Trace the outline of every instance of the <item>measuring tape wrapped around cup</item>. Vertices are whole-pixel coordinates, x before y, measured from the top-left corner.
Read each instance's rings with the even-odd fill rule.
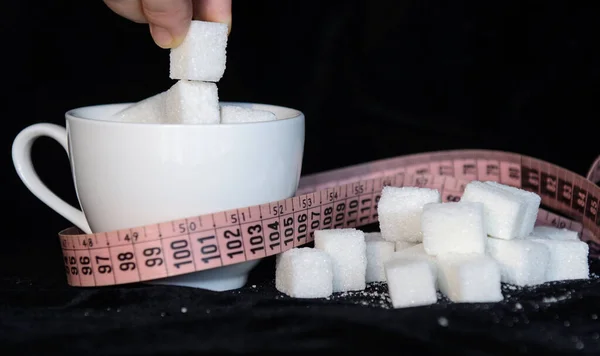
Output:
[[[267,257],[312,242],[314,230],[322,229],[358,227],[378,222],[377,206],[383,186],[417,186],[438,189],[442,195],[442,201],[458,201],[467,183],[473,180],[491,180],[537,193],[542,200],[537,223],[567,228],[579,232],[581,239],[590,245],[590,257],[600,257],[600,188],[597,184],[600,179],[600,156],[592,165],[586,178],[558,166],[530,157],[507,152],[483,150],[454,150],[410,155],[376,161],[301,177],[297,194],[293,197],[260,205],[207,214],[122,230],[83,235],[78,228],[72,227],[59,232],[68,284],[75,286],[105,286],[146,281],[185,274]]]

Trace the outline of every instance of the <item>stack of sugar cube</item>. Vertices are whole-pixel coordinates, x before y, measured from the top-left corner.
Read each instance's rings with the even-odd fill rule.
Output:
[[[160,124],[231,124],[260,122],[276,120],[275,114],[268,111],[234,105],[220,105],[217,84],[224,74],[226,65],[226,49],[228,37],[228,29],[226,24],[193,20],[186,36],[180,46],[170,49],[170,78],[178,81],[169,89],[133,104],[115,114],[115,119],[124,122]]]
[[[494,258],[500,264],[503,282],[520,286],[531,286],[552,281],[589,278],[589,269],[588,260],[589,246],[579,239],[576,232],[552,227],[535,226],[541,200],[539,195],[525,190],[491,181],[484,182],[473,181],[466,186],[461,201],[480,202],[484,205],[485,221],[487,236],[487,254]]]
[[[437,302],[437,290],[454,302],[496,302],[502,300],[500,268],[494,259],[486,255],[486,230],[483,204],[478,202],[442,202],[440,192],[436,189],[416,187],[388,187],[383,188],[378,207],[379,222],[382,238],[397,243],[397,251],[385,263],[386,279],[392,303],[395,308],[432,304]]]
[[[545,282],[588,278],[588,245],[579,239],[577,232],[548,226],[534,226],[541,200],[538,195],[518,188],[494,182],[471,181],[467,186],[459,202],[442,202],[440,192],[434,189],[417,187],[384,187],[377,207],[380,231],[367,233],[354,228],[347,228],[315,231],[315,247],[289,250],[279,255],[276,267],[276,282],[278,291],[300,298],[327,297],[335,292],[363,290],[369,282],[385,282],[394,308],[421,306],[436,303],[438,290],[452,302],[469,303],[496,302],[503,300],[501,283],[523,286],[534,286]],[[319,268],[323,272],[308,271]]]
[[[339,229],[314,230],[314,248],[293,248],[278,255],[276,265],[276,288],[281,292],[297,298],[323,298],[337,292],[362,290],[366,288],[367,262],[367,251],[364,231],[352,228]]]

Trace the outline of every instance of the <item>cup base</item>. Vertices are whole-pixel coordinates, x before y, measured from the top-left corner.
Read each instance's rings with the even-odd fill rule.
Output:
[[[261,260],[253,260],[228,266],[220,267],[214,269],[192,273],[184,275],[159,279],[146,282],[147,284],[160,285],[166,285],[188,287],[220,292],[242,288],[246,283],[248,279],[249,273]]]

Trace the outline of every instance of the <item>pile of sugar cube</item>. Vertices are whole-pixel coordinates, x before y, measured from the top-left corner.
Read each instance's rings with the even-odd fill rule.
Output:
[[[297,247],[277,255],[275,277],[277,291],[296,298],[325,298],[334,293],[363,290],[369,282],[386,282],[393,309],[427,305],[437,303],[439,291],[452,302],[463,303],[498,302],[504,300],[500,283],[518,286],[534,286],[548,282],[589,278],[588,244],[581,240],[576,231],[551,226],[535,225],[541,200],[539,195],[519,188],[490,181],[471,181],[466,185],[462,196],[458,202],[442,202],[440,192],[433,188],[384,186],[377,208],[380,232],[366,232],[353,228],[318,230],[314,232],[314,247]]]
[[[228,37],[228,29],[226,24],[193,20],[186,36],[180,45],[170,50],[170,78],[178,81],[168,89],[127,107],[114,115],[114,119],[124,122],[163,124],[230,124],[272,121],[277,119],[275,114],[269,111],[238,105],[220,105],[217,84],[225,72],[226,62],[226,49]]]

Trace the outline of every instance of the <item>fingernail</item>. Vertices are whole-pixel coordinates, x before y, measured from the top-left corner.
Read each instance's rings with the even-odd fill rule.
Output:
[[[168,30],[162,27],[154,25],[150,25],[150,29],[151,35],[153,39],[157,45],[163,48],[170,48],[172,45],[174,39]]]

